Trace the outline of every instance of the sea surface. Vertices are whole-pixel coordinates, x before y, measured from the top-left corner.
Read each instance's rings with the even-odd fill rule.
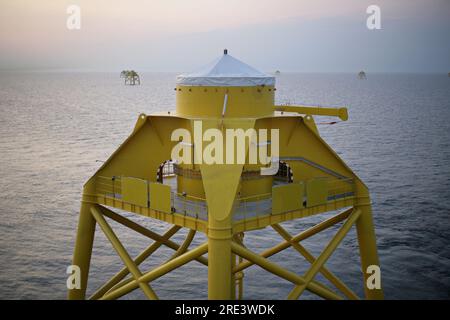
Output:
[[[175,110],[174,74],[143,73],[141,86],[124,86],[117,73],[22,73],[0,73],[0,299],[66,299],[66,267],[70,265],[76,230],[82,185],[131,132],[140,112]],[[304,74],[284,73],[277,77],[276,103],[292,103],[331,106],[348,106],[350,120],[332,125],[320,124],[319,129],[324,138],[367,184],[371,192],[382,276],[382,285],[387,299],[448,299],[450,295],[450,79],[447,75],[369,74],[367,81],[358,80],[354,74]],[[151,283],[161,299],[207,298],[207,269],[203,265],[193,262]],[[355,231],[353,229],[327,263],[328,267],[361,296],[363,291]],[[245,271],[244,296],[249,299],[285,298],[292,288],[291,284],[254,266]],[[92,292],[123,266],[99,228],[95,239],[88,293]],[[259,252],[282,241],[270,228],[246,234],[245,243],[251,249]],[[149,244],[149,240],[119,226],[112,225],[133,257]],[[308,265],[294,250],[290,249],[270,259],[299,274],[304,273]],[[304,242],[306,247],[317,256],[337,229],[333,228]],[[291,233],[296,233],[322,220],[325,215],[283,223]],[[168,249],[160,249],[141,269],[148,270],[169,258],[173,252]],[[169,227],[165,223],[131,215],[126,215],[157,232],[162,232]],[[125,298],[145,298],[138,290]],[[193,245],[203,242],[205,236],[197,235]],[[312,294],[304,294],[303,299],[316,299]],[[331,119],[316,117],[319,124]],[[181,241],[186,230],[174,240]]]

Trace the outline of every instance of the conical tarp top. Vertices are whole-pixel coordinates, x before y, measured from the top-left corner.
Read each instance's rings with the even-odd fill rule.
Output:
[[[259,71],[248,65],[229,55],[225,49],[223,55],[207,65],[193,72],[184,74],[177,76],[177,85],[188,86],[216,86],[225,87],[248,86],[259,86],[263,85],[270,86],[275,86],[275,77],[271,76]]]

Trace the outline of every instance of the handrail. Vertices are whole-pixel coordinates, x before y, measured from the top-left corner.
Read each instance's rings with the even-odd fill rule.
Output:
[[[236,198],[234,208],[234,218],[238,220],[251,218],[258,214],[271,214],[272,202],[272,193],[259,194]],[[175,212],[193,217],[198,219],[207,220],[208,212],[208,206],[205,198],[180,193],[172,189],[171,194],[171,207],[175,209]],[[326,180],[327,197],[328,201],[335,201],[355,196],[355,188],[354,179],[339,175],[334,177],[326,176],[316,177],[310,180]],[[121,177],[117,176],[113,177],[98,176],[97,195],[105,196],[111,198],[122,201]],[[308,180],[295,182],[302,183],[306,187],[305,191],[308,192],[307,186]]]

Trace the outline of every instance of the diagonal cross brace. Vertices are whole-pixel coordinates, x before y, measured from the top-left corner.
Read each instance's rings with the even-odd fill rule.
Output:
[[[237,242],[231,242],[232,251],[236,254],[258,265],[264,269],[286,280],[296,284],[301,285],[305,284],[306,282],[304,278],[292,272],[281,267],[277,264],[270,261],[236,243]],[[311,281],[307,283],[308,290],[326,299],[340,300],[343,298],[334,292],[324,285],[314,281]]]
[[[96,291],[89,299],[91,300],[95,300],[100,298],[110,291],[115,289],[118,285],[129,273],[128,267],[124,267],[118,272],[109,280]],[[163,242],[155,241],[140,253],[134,260],[135,264],[139,266],[143,262],[150,256],[160,247],[163,245]],[[182,228],[178,226],[173,226],[166,232],[162,236],[162,240],[168,240]]]
[[[142,274],[124,247],[102,215],[100,211],[96,207],[92,207],[91,212],[94,218],[100,226],[106,236],[130,272],[137,281],[139,286],[143,291],[147,298],[154,300],[157,300],[158,298],[148,283],[139,280]]]
[[[111,219],[149,238],[155,241],[160,242],[171,249],[176,250],[174,251],[180,250],[180,246],[174,242],[168,239],[166,239],[162,236],[150,230],[127,218],[118,214],[111,210],[100,205],[100,209],[104,216],[106,216]],[[207,266],[209,261],[203,257],[199,257],[195,260],[200,263]]]
[[[139,287],[139,283],[143,282],[147,283],[153,281],[175,269],[203,255],[208,252],[208,243],[204,242],[195,248],[186,252],[183,254],[150,271],[149,271],[144,274],[137,280],[136,279],[106,294],[100,299],[107,300],[116,299],[134,290]]]
[[[293,300],[297,299],[301,295],[317,274],[340,243],[361,214],[361,210],[357,209],[352,212],[347,220],[333,238],[324,250],[314,262],[304,276],[305,281],[303,284],[295,286],[295,287],[288,296],[288,299]]]
[[[290,242],[292,247],[303,256],[306,260],[312,264],[316,261],[316,258],[303,246],[299,243],[292,241],[293,237],[283,228],[279,224],[275,224],[271,227],[284,239]],[[359,299],[357,295],[349,288],[335,275],[324,266],[322,266],[319,270],[324,276],[326,278],[338,289],[343,293],[350,299],[357,300]]]
[[[327,229],[336,224],[348,218],[349,215],[353,209],[351,208],[340,213],[328,219],[323,221],[300,233],[292,238],[291,242],[285,241],[273,247],[266,250],[259,255],[262,257],[267,258],[290,247],[292,242],[299,242],[304,240],[322,231]],[[244,261],[234,268],[233,271],[235,273],[246,269],[254,264],[252,261]]]

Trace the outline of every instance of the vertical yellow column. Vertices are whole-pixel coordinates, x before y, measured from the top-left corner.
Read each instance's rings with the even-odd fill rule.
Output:
[[[232,294],[231,289],[233,284],[232,281],[232,263],[231,240],[232,236],[231,221],[231,217],[229,216],[224,220],[213,219],[214,215],[210,213],[209,218],[208,243],[208,299],[216,300],[223,299],[227,300],[232,298]]]
[[[235,201],[244,164],[236,162],[237,152],[234,152],[233,164],[228,163],[224,164],[199,164],[208,208],[208,299],[231,299],[233,296],[231,291],[232,285],[232,253],[231,249],[232,233],[232,219]],[[234,120],[223,120],[223,128],[241,128],[244,130],[254,127],[254,120],[244,120],[240,121]],[[204,129],[209,128],[219,128],[222,120],[203,120],[202,125]],[[246,143],[246,149],[238,151],[247,153],[248,145]],[[225,152],[230,152],[226,148]]]
[[[357,234],[358,238],[362,270],[363,274],[365,295],[367,299],[376,300],[384,298],[382,287],[379,289],[375,288],[371,289],[367,286],[367,282],[372,273],[368,273],[368,269],[371,265],[380,268],[379,260],[377,251],[376,238],[374,228],[370,198],[366,187],[359,186],[359,192],[357,192],[357,201],[355,207],[361,210],[361,214],[356,223]]]
[[[83,194],[83,200],[81,204],[77,234],[72,265],[78,266],[80,269],[81,282],[80,280],[80,289],[72,289],[68,291],[68,299],[75,300],[80,300],[85,299],[88,280],[89,271],[92,249],[94,238],[96,222],[91,213],[90,209],[93,204],[86,202],[85,196]]]

